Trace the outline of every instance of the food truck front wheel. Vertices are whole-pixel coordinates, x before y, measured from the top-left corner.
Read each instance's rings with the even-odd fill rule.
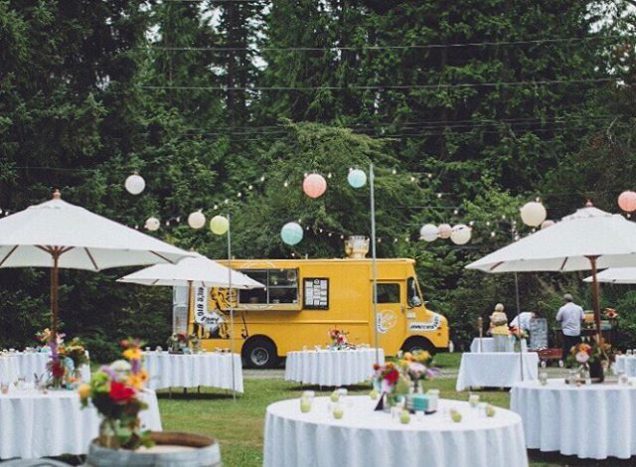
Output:
[[[406,339],[401,349],[402,351],[407,352],[413,352],[417,350],[423,350],[427,351],[432,355],[434,354],[436,349],[434,345],[427,339],[423,337],[419,336],[412,336]]]

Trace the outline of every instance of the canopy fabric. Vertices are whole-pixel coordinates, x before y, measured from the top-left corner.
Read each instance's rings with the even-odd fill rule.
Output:
[[[133,283],[151,286],[195,286],[211,288],[215,287],[226,288],[231,284],[231,288],[242,289],[264,288],[265,286],[244,274],[226,267],[217,262],[195,253],[196,256],[186,258],[175,264],[160,264],[143,269],[118,279],[119,282]]]
[[[91,212],[86,209],[60,200],[58,192],[52,200],[30,207],[0,220],[0,267],[54,267],[54,262],[51,249],[57,248],[61,253],[58,259],[58,267],[63,268],[92,270],[96,271],[116,267],[162,263],[173,263],[192,254],[150,236]]]
[[[636,284],[636,267],[629,268],[610,268],[598,273],[596,277],[598,282],[618,284]],[[594,277],[589,276],[584,279],[585,282],[592,282]]]
[[[629,221],[622,216],[608,213],[593,207],[589,206],[578,210],[573,214],[565,217],[559,222],[547,228],[538,231],[490,254],[466,266],[467,269],[476,269],[491,273],[543,271],[574,271],[591,269],[590,257],[598,257],[596,264],[597,268],[636,266],[636,223]]]

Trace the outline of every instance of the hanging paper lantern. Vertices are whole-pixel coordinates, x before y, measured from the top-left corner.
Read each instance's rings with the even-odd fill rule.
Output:
[[[191,213],[188,217],[188,224],[191,228],[195,229],[199,229],[203,227],[205,224],[206,218],[205,220],[205,215],[200,211],[196,211]]]
[[[420,239],[429,242],[431,242],[437,239],[439,234],[439,230],[438,227],[432,224],[424,224],[420,230]]]
[[[547,213],[545,207],[539,202],[529,202],[520,208],[520,213],[522,220],[526,225],[534,227],[538,227],[547,217]]]
[[[145,188],[145,180],[141,176],[136,173],[126,178],[125,183],[125,188],[129,193],[133,195],[137,195],[141,193]]]
[[[449,239],[452,233],[452,229],[450,225],[448,224],[440,224],[438,228],[439,232],[439,237],[443,239]]]
[[[471,238],[472,233],[471,228],[466,225],[462,224],[458,224],[453,227],[450,238],[453,243],[457,245],[463,245],[469,242]]]
[[[366,183],[367,179],[366,173],[359,169],[354,169],[349,172],[347,179],[348,183],[354,188],[359,188],[363,187]]]
[[[619,195],[618,200],[618,204],[622,211],[629,213],[636,211],[636,192],[632,191],[625,191]]]
[[[541,229],[545,229],[555,224],[556,223],[552,220],[544,220],[541,225]]]
[[[210,229],[214,234],[219,235],[224,235],[228,231],[229,227],[229,221],[226,217],[219,215],[212,217],[209,224]]]
[[[160,220],[154,217],[151,217],[146,220],[145,224],[145,228],[150,231],[157,231],[160,227]]]
[[[327,183],[324,177],[315,173],[313,173],[306,176],[303,182],[303,190],[307,196],[313,198],[317,198],[321,196],[325,192],[327,187]]]
[[[294,222],[289,222],[282,227],[281,232],[281,237],[284,243],[291,245],[296,245],[302,240],[303,236],[303,228],[298,224]]]

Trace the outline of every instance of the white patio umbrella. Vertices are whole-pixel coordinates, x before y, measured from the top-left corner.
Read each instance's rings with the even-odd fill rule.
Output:
[[[197,253],[192,257],[185,258],[176,264],[158,264],[133,273],[118,279],[119,282],[133,283],[150,286],[188,286],[188,299],[187,324],[191,321],[192,293],[193,286],[245,289],[264,288],[265,286],[244,274],[224,266],[219,263]],[[233,308],[230,308],[230,313],[232,333],[230,337],[231,354],[234,350],[233,326],[234,320]],[[233,396],[235,396],[234,360],[232,356],[232,378]]]
[[[489,273],[543,271],[569,271],[592,270],[592,289],[593,303],[597,332],[600,332],[600,312],[597,275],[597,270],[612,267],[623,267],[636,266],[636,224],[619,215],[611,214],[595,208],[589,202],[585,208],[580,209],[548,228],[540,230],[492,253],[466,266],[469,269],[478,269]]]
[[[191,316],[192,286],[244,289],[264,288],[265,286],[242,273],[231,269],[198,253],[191,253],[195,256],[185,258],[175,264],[158,264],[135,272],[118,279],[118,282],[133,283],[150,286],[188,286],[188,315],[187,322],[190,322]]]
[[[623,284],[636,284],[636,267],[629,268],[609,268],[597,274],[597,281],[602,283]],[[584,279],[585,282],[592,282],[594,277],[589,276]]]
[[[116,267],[162,263],[173,263],[192,254],[152,237],[93,213],[81,207],[62,201],[60,192],[56,190],[52,200],[30,207],[0,220],[0,267],[51,267],[51,292],[52,332],[54,336],[57,331],[58,319],[58,280],[59,268],[81,269],[96,271]]]

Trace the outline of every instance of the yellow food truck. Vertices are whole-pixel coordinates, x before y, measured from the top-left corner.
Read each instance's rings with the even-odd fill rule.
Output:
[[[369,258],[347,259],[232,260],[231,267],[244,273],[267,287],[259,289],[233,291],[229,298],[226,289],[212,289],[195,293],[195,312],[189,329],[200,337],[202,347],[208,350],[230,347],[230,302],[234,309],[234,350],[241,350],[245,366],[260,368],[272,367],[289,352],[330,344],[328,332],[335,328],[346,332],[349,343],[374,345],[372,298],[372,262]],[[385,355],[394,355],[400,350],[426,349],[433,352],[447,349],[449,341],[449,327],[445,317],[426,308],[417,280],[413,259],[377,259],[377,325],[379,346],[384,349]],[[206,303],[201,303],[206,296]]]

